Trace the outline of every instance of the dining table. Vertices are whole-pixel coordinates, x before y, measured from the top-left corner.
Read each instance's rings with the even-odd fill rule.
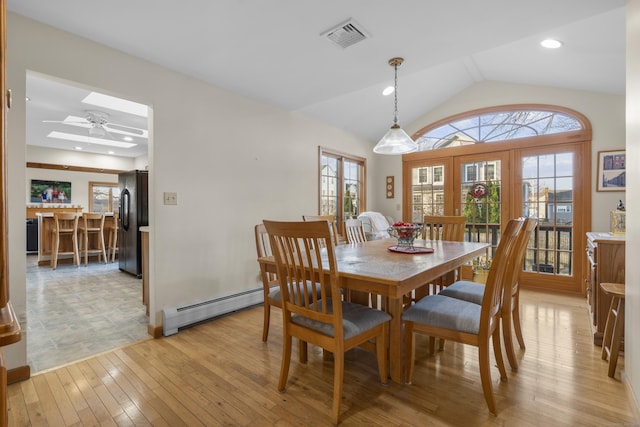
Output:
[[[335,246],[335,252],[340,288],[376,294],[386,298],[387,303],[385,309],[391,316],[389,328],[389,372],[393,382],[402,383],[402,324],[403,296],[472,260],[485,254],[489,247],[489,243],[415,239],[412,251],[404,247],[397,248],[397,239],[389,238]],[[258,258],[261,269],[270,272],[277,272],[274,258],[270,256]]]

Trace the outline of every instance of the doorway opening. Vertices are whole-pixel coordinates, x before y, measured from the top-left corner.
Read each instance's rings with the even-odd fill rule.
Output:
[[[27,102],[26,115],[26,155],[27,221],[31,220],[31,234],[39,219],[58,209],[70,209],[77,212],[105,211],[108,216],[118,209],[117,189],[119,173],[134,170],[148,170],[149,119],[147,106],[76,83],[30,71],[26,75]],[[42,243],[44,230],[36,228],[36,245],[29,247],[26,256],[27,360],[32,372],[39,372],[147,338],[149,321],[143,301],[142,281],[134,275],[121,271],[117,254],[115,262],[93,259],[77,268],[68,258],[60,260],[55,271],[49,266],[50,256]],[[66,182],[65,198],[49,199],[38,194],[31,194],[32,181]],[[100,183],[98,190],[104,187],[110,191],[96,191],[96,183]],[[101,200],[106,193],[111,199]]]

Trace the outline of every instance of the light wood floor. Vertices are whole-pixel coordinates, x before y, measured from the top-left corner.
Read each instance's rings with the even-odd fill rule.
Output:
[[[274,314],[268,343],[261,343],[262,307],[256,307],[185,330],[171,337],[140,342],[34,376],[30,380],[9,386],[9,426],[46,425],[52,426],[107,425],[210,426],[229,425],[330,426],[333,369],[331,361],[323,361],[321,350],[310,346],[308,365],[300,365],[294,353],[286,394],[276,390],[281,354],[281,321],[278,310]],[[527,350],[519,354],[521,364],[518,372],[509,372],[509,381],[500,383],[497,367],[492,372],[499,415],[488,414],[481,389],[475,349],[452,343],[434,356],[426,355],[427,340],[419,340],[414,384],[382,386],[377,380],[376,365],[374,355],[358,349],[347,354],[344,394],[341,417],[342,425],[401,426],[625,426],[640,424],[626,384],[620,383],[620,371],[624,364],[622,357],[615,380],[607,377],[607,363],[600,358],[600,347],[593,346],[587,305],[584,299],[523,291],[521,307]]]

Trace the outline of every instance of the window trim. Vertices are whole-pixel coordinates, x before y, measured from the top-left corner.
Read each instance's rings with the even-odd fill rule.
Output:
[[[588,139],[591,139],[591,125],[589,120],[582,114],[570,108],[547,104],[508,104],[498,106],[486,107],[459,113],[442,119],[428,125],[420,129],[411,136],[416,141],[425,134],[442,126],[451,123],[461,120],[492,113],[523,111],[529,111],[533,110],[553,112],[566,115],[572,117],[580,123],[582,129],[577,130],[525,137],[521,137],[507,140],[495,141],[486,143],[480,142],[475,144],[453,147],[431,149],[415,152],[430,152],[454,149],[480,145],[490,145],[493,147],[505,143],[513,144],[516,141],[525,141],[533,139],[563,135],[574,135],[573,138],[578,139],[584,139],[588,134]]]
[[[88,189],[89,211],[94,213],[94,205],[93,192],[94,186],[99,186],[115,188],[119,186],[118,182],[110,182],[88,181]],[[112,190],[110,190],[110,194],[109,205],[110,210],[106,212],[113,212],[113,199]]]
[[[359,178],[361,183],[360,196],[360,212],[366,211],[366,158],[320,146],[318,146],[318,182],[317,186],[318,190],[318,202],[317,211],[321,215],[322,201],[322,157],[327,156],[337,158],[339,162],[336,178],[339,182],[337,200],[343,200],[343,160],[360,163],[362,172]],[[336,225],[338,229],[338,233],[342,235],[344,226],[343,223],[343,208],[342,203],[338,203],[337,212]]]

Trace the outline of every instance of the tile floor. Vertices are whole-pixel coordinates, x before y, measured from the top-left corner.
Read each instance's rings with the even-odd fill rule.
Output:
[[[87,266],[82,265],[78,268],[71,264],[61,264],[54,272],[50,267],[37,265],[37,255],[29,254],[27,258],[27,320],[26,324],[27,350],[27,359],[32,374],[78,360],[130,343],[150,338],[147,332],[148,320],[142,300],[142,281],[134,276],[120,271],[117,262],[108,264],[92,262]]]

